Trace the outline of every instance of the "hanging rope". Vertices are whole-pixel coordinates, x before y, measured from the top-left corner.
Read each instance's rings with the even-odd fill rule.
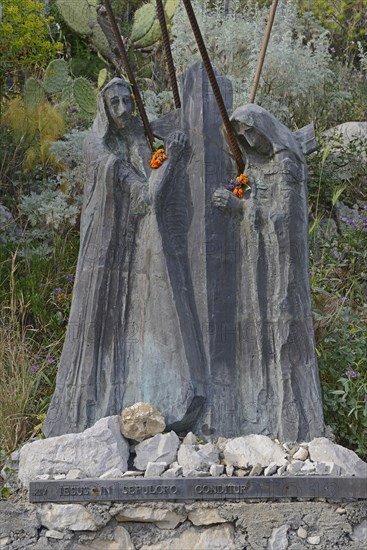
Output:
[[[163,4],[162,0],[156,0],[157,15],[161,29],[163,46],[164,48],[165,56],[168,68],[171,85],[174,98],[174,102],[177,109],[181,107],[180,98],[177,83],[176,74],[171,50],[169,36],[166,21]]]
[[[153,141],[154,143],[154,138],[143,103],[141,97],[134,74],[130,65],[126,51],[111,7],[110,0],[103,0],[106,10],[116,41],[117,46],[121,57],[122,63],[129,79],[135,99],[144,127],[145,131],[151,150],[154,151]]]
[[[228,138],[230,146],[238,168],[239,174],[243,172],[245,165],[235,136],[233,131],[215,75],[214,71],[207,52],[190,0],[183,0],[184,5],[198,46],[210,83],[212,87],[213,91],[224,125]]]
[[[274,20],[278,3],[278,0],[273,0],[265,33],[259,57],[258,63],[254,80],[252,88],[249,99],[249,103],[254,103],[255,98],[261,74],[266,53]]]

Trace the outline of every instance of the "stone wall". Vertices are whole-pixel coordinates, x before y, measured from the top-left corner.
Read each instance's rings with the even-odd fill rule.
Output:
[[[343,549],[362,550],[367,544],[367,501],[349,501],[339,502],[322,499],[304,501],[298,500],[235,502],[213,502],[169,503],[165,502],[78,504],[29,504],[24,496],[23,499],[0,502],[0,547],[12,550],[24,548],[68,550],[187,550],[296,550],[315,548],[322,550]]]

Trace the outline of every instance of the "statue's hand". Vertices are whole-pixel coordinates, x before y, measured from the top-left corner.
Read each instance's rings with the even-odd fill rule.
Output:
[[[228,190],[226,189],[217,189],[213,194],[212,201],[213,205],[221,211],[229,211],[238,210],[242,207],[242,203],[240,199],[239,199]]]
[[[168,157],[173,156],[178,156],[185,148],[188,142],[186,135],[180,131],[176,131],[170,135],[167,139],[166,148]]]

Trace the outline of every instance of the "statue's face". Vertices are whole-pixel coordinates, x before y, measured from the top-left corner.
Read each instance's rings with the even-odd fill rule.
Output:
[[[131,92],[126,86],[116,85],[107,89],[105,93],[105,102],[111,118],[117,129],[124,129],[128,124],[134,109],[133,101],[131,97]]]
[[[267,156],[271,156],[272,150],[271,143],[255,128],[251,127],[247,127],[244,132],[244,136],[248,144],[259,153]]]

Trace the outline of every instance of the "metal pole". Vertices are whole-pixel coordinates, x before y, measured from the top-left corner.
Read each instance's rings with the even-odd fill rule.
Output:
[[[274,20],[278,3],[278,0],[273,0],[265,33],[259,57],[258,63],[254,80],[252,88],[249,99],[249,103],[254,103],[255,98],[261,74],[266,53]]]
[[[116,41],[119,52],[121,56],[122,62],[128,76],[139,112],[142,119],[146,135],[152,150],[154,149],[153,144],[154,138],[139,91],[135,77],[129,62],[127,54],[112,9],[111,5],[109,0],[103,0],[107,13]]]
[[[239,173],[243,172],[245,165],[227,113],[221,93],[203,40],[190,0],[183,0],[184,5],[202,58],[219,109],[224,125],[228,138],[231,149],[238,167]]]
[[[165,15],[162,0],[156,0],[157,14],[161,29],[162,35],[162,40],[165,53],[166,60],[168,67],[170,80],[174,98],[175,107],[180,109],[181,105],[180,98],[177,83],[176,75],[170,44]]]

